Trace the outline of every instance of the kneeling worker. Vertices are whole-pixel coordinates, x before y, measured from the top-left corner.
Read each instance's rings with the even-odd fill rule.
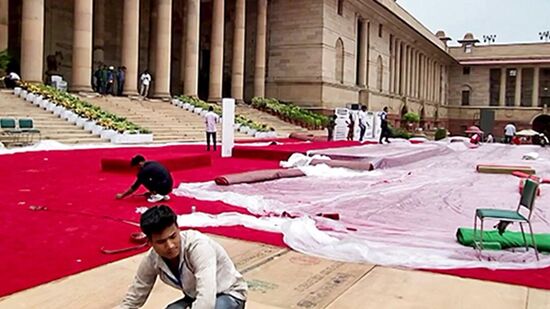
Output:
[[[119,308],[140,308],[146,301],[158,276],[166,284],[183,292],[185,297],[167,306],[166,309],[244,309],[246,300],[247,286],[242,276],[236,269],[223,247],[205,235],[193,230],[180,231],[177,222],[177,216],[167,205],[153,206],[141,216],[140,223],[141,230],[146,234],[149,243],[152,247],[141,262],[133,282]]]
[[[168,194],[173,190],[173,179],[168,169],[158,162],[154,161],[146,161],[142,155],[136,155],[131,160],[131,166],[139,168],[136,181],[134,183],[129,189],[122,193],[116,195],[116,199],[121,199],[133,193],[142,185],[150,191],[146,194],[149,202],[154,203],[164,200],[169,200]]]

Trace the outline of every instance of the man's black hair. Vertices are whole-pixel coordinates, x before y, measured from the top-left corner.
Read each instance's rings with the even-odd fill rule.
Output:
[[[138,154],[139,155],[135,155],[131,160],[130,165],[133,167],[139,165],[139,163],[144,162],[145,160],[145,159],[142,155]]]
[[[140,227],[143,233],[150,239],[154,233],[160,233],[166,229],[174,224],[177,226],[177,216],[171,208],[165,205],[160,205],[149,208],[145,213],[143,213],[140,219]]]
[[[213,109],[214,111],[213,106],[209,106],[208,111],[213,111]]]
[[[362,105],[361,109],[362,111],[366,111],[367,110],[367,106],[366,105]]]

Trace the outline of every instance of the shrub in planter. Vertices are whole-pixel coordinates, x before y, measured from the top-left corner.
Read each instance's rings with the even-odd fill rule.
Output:
[[[437,141],[446,138],[448,133],[447,134],[447,130],[444,128],[438,128],[435,133],[434,135],[434,139]]]
[[[390,129],[392,137],[396,138],[400,138],[409,139],[413,136],[410,133],[402,128],[396,128],[390,127]]]

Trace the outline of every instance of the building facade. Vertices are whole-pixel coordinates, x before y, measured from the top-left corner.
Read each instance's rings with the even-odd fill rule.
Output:
[[[515,121],[520,127],[547,122],[545,105],[549,102],[550,44],[524,44],[480,46],[471,34],[461,40],[462,46],[448,48],[444,32],[433,34],[393,0],[82,0],[0,0],[0,50],[7,49],[20,65],[17,69],[25,80],[42,81],[46,72],[57,71],[65,77],[73,91],[91,91],[92,73],[100,64],[127,67],[126,95],[137,95],[138,74],[147,69],[153,74],[153,95],[163,98],[182,93],[215,102],[228,95],[240,101],[248,101],[255,96],[273,97],[325,113],[353,102],[366,105],[373,111],[388,105],[394,125],[399,125],[400,116],[410,111],[418,112],[423,127],[447,126],[454,133],[461,133],[466,126],[476,124],[498,135],[506,122]]]

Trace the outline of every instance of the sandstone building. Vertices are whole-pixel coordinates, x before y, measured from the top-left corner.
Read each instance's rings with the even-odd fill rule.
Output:
[[[228,96],[247,101],[256,96],[273,97],[325,112],[350,103],[366,104],[373,111],[388,105],[395,125],[399,125],[399,117],[408,111],[419,112],[424,127],[444,126],[458,134],[467,126],[476,124],[500,136],[504,124],[513,120],[521,127],[535,126],[537,130],[549,129],[550,117],[546,115],[546,107],[550,102],[550,44],[480,45],[471,33],[459,41],[461,46],[449,47],[445,32],[432,33],[393,0],[0,0],[0,50],[7,49],[20,65],[17,69],[25,80],[42,81],[46,71],[54,69],[62,73],[73,91],[91,91],[91,74],[100,63],[127,67],[126,95],[136,94],[138,74],[148,68],[154,77],[153,93],[161,98],[181,93],[212,101]]]

